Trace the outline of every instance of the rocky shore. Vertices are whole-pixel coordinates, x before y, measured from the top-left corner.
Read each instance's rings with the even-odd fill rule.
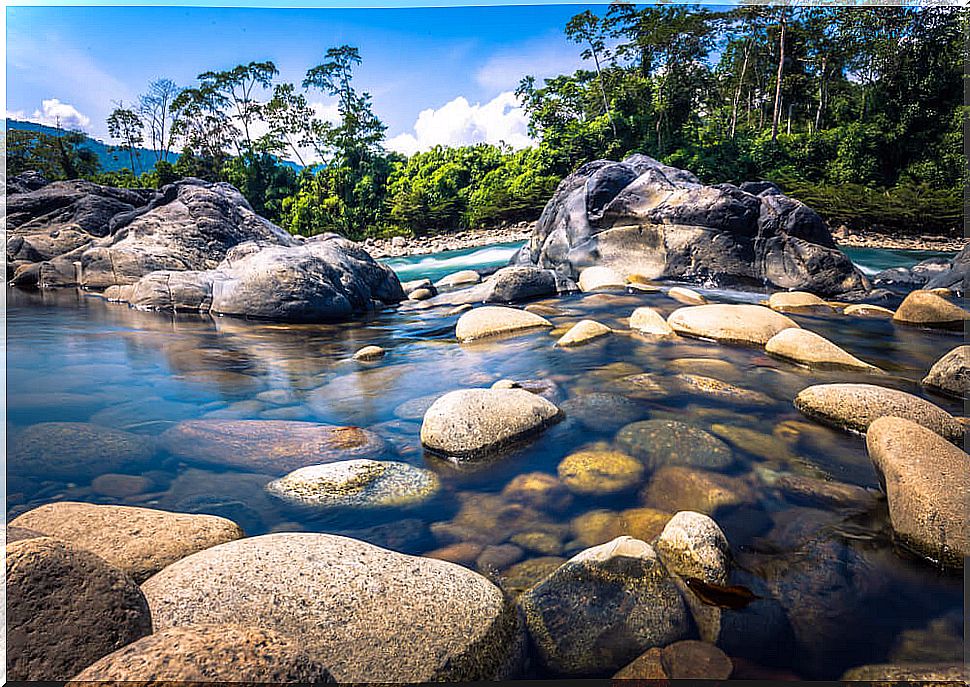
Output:
[[[536,222],[521,222],[513,225],[483,229],[469,229],[453,232],[417,237],[367,238],[361,243],[373,257],[380,259],[387,258],[404,257],[487,246],[495,244],[528,240]]]
[[[887,249],[898,250],[953,252],[959,252],[967,245],[968,239],[964,237],[952,237],[927,235],[919,236],[894,236],[873,231],[864,232],[858,231],[850,231],[845,227],[839,227],[832,232],[837,244],[842,247]]]

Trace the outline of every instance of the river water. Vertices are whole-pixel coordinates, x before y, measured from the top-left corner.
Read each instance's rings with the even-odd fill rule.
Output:
[[[648,471],[634,488],[606,496],[579,496],[543,507],[512,506],[502,491],[518,475],[537,472],[554,475],[564,456],[591,445],[610,446],[622,424],[645,419],[677,419],[718,435],[732,447],[734,462],[720,470],[734,498],[713,513],[730,540],[741,582],[763,596],[784,596],[797,644],[750,651],[753,660],[790,676],[831,680],[855,664],[939,656],[956,650],[940,636],[962,630],[963,582],[893,547],[884,500],[875,496],[862,504],[794,495],[773,486],[780,474],[843,482],[877,492],[879,484],[861,438],[809,423],[791,405],[796,392],[815,382],[875,382],[925,396],[918,382],[935,360],[963,341],[961,335],[896,327],[889,321],[795,315],[797,321],[888,373],[876,378],[857,372],[812,372],[767,356],[761,350],[683,339],[660,343],[622,334],[575,350],[556,349],[548,330],[480,344],[459,345],[453,336],[457,317],[426,309],[389,308],[359,322],[335,325],[283,325],[219,318],[141,312],[73,290],[38,292],[7,290],[7,448],[12,457],[25,449],[26,439],[51,426],[59,438],[42,448],[50,470],[9,462],[7,470],[8,518],[46,502],[69,499],[218,514],[237,520],[250,536],[273,531],[316,531],[348,534],[417,555],[463,540],[473,550],[505,544],[480,570],[514,593],[583,547],[615,537],[646,506],[665,510],[691,499],[678,484],[659,496]],[[262,487],[277,475],[245,473],[153,449],[151,460],[133,467],[108,465],[118,430],[153,440],[179,421],[198,418],[301,420],[367,427],[387,439],[391,458],[436,470],[445,486],[438,497],[419,506],[381,511],[295,510],[273,499]],[[567,420],[482,466],[458,468],[423,451],[419,439],[421,413],[431,399],[453,389],[489,385],[501,378],[553,382],[556,401],[567,408]],[[577,295],[546,301],[564,312],[550,318],[559,329],[586,316],[622,330],[633,308],[647,304],[667,315],[680,305],[661,293],[637,295]],[[660,382],[682,372],[704,375],[767,395],[769,401],[751,405],[668,388],[661,396],[636,394],[616,380],[636,372],[656,373]],[[517,243],[392,261],[403,280],[505,264]],[[871,268],[914,263],[913,257],[881,252],[853,256]],[[350,362],[354,351],[372,343],[389,350],[378,364]],[[711,292],[720,301],[756,301],[764,295]],[[963,415],[959,402],[927,396],[953,414]],[[81,428],[84,444],[70,439]]]

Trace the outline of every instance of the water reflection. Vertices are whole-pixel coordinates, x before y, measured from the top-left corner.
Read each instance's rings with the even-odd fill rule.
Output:
[[[557,349],[549,331],[462,346],[453,341],[456,316],[444,317],[448,309],[381,310],[362,322],[338,325],[282,325],[230,319],[142,312],[73,291],[8,291],[8,517],[52,500],[69,499],[219,514],[237,520],[249,534],[299,530],[346,533],[414,554],[430,552],[479,568],[513,593],[579,549],[631,529],[646,537],[664,511],[691,506],[711,509],[732,543],[744,584],[764,595],[787,595],[798,656],[779,645],[771,656],[749,656],[790,668],[807,677],[832,678],[848,665],[884,660],[902,631],[917,631],[963,603],[960,583],[894,551],[881,498],[841,501],[830,494],[806,496],[779,477],[831,480],[874,491],[879,486],[861,438],[808,422],[790,403],[799,390],[817,382],[874,382],[923,395],[919,380],[935,360],[962,341],[959,335],[900,328],[885,320],[794,316],[800,323],[886,371],[886,375],[809,370],[771,358],[761,350],[683,339],[660,341],[621,333],[581,349]],[[436,470],[444,484],[440,497],[423,506],[398,512],[326,511],[311,515],[276,501],[263,488],[275,476],[199,462],[167,452],[158,437],[182,421],[198,419],[308,421],[365,427],[385,440],[387,457]],[[431,400],[452,389],[489,385],[502,379],[532,380],[567,410],[566,420],[488,463],[459,465],[425,454],[419,442],[420,418]],[[646,419],[689,422],[729,445],[735,459],[720,471],[664,466],[624,493],[554,499],[543,487],[566,456],[597,441],[611,442],[622,425]],[[667,315],[680,305],[660,294],[606,295],[549,300],[562,313],[548,316],[558,330],[586,316],[622,330],[633,308],[646,304]],[[696,375],[762,395],[763,400],[740,407],[735,398],[685,385],[679,375]],[[371,343],[389,351],[378,363],[354,363],[352,352]],[[958,402],[929,396],[948,411],[962,415]]]

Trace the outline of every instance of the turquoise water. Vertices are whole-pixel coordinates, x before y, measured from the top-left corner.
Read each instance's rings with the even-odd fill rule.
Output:
[[[428,255],[420,255],[401,258],[393,258],[382,260],[396,272],[402,281],[428,278],[435,281],[450,273],[465,269],[485,270],[506,265],[517,250],[522,246],[524,242],[510,242],[444,252]]]
[[[879,484],[861,438],[807,422],[792,406],[792,398],[806,385],[829,382],[873,382],[873,377],[853,372],[814,372],[768,357],[763,351],[687,339],[657,342],[621,333],[581,349],[558,349],[548,331],[470,345],[458,344],[453,333],[457,317],[426,309],[389,308],[358,322],[335,325],[282,325],[233,319],[142,312],[73,290],[34,292],[7,290],[7,446],[11,458],[26,448],[25,436],[47,432],[51,422],[80,423],[50,433],[40,464],[7,461],[8,518],[50,501],[75,500],[211,513],[233,518],[252,536],[276,530],[344,533],[416,555],[434,552],[465,531],[476,546],[507,544],[514,535],[538,531],[554,535],[553,553],[521,548],[518,562],[495,569],[468,562],[511,592],[533,582],[520,564],[555,564],[607,535],[590,530],[589,519],[659,505],[649,470],[634,487],[608,496],[575,496],[566,504],[521,508],[502,495],[514,478],[533,471],[553,475],[565,456],[594,444],[614,447],[620,426],[638,419],[675,419],[714,433],[742,427],[759,441],[732,443],[734,462],[720,471],[741,497],[712,513],[728,536],[743,585],[771,584],[798,601],[792,617],[804,635],[798,653],[772,647],[756,660],[805,678],[834,679],[847,667],[898,657],[903,634],[963,608],[962,581],[893,547],[884,500],[875,499],[865,507],[801,501],[770,486],[778,474],[810,476],[878,490]],[[387,441],[386,457],[434,470],[444,485],[439,497],[418,506],[385,510],[297,510],[273,499],[263,487],[276,476],[165,452],[157,438],[183,420],[296,420],[365,427]],[[567,409],[567,420],[481,465],[459,467],[423,451],[419,438],[422,401],[459,388],[487,386],[502,378],[552,382],[556,402]],[[919,381],[935,360],[962,341],[961,335],[901,328],[882,320],[795,316],[797,321],[890,373],[877,382],[925,396]],[[563,311],[550,318],[558,331],[581,318],[589,317],[622,331],[633,308],[646,304],[668,315],[681,304],[658,294],[577,295],[543,301]],[[507,245],[396,261],[404,279],[490,263],[517,246]],[[676,388],[671,382],[682,372],[706,375],[769,396],[764,405],[744,406]],[[138,464],[106,465],[105,458],[115,445],[105,430],[118,430],[147,440],[151,455]],[[666,393],[643,398],[618,380],[638,372],[653,372]],[[349,360],[354,351],[373,343],[389,350],[380,363],[360,364]],[[133,494],[105,488],[105,473],[138,479]],[[757,301],[763,294],[720,291],[710,295],[724,301]],[[960,403],[927,395],[953,414],[964,414]],[[87,438],[81,447],[61,440],[83,429]],[[930,651],[935,641],[925,637],[916,644]],[[593,403],[590,392],[612,395]]]
[[[464,269],[490,269],[504,266],[524,242],[510,242],[432,254],[382,260],[395,270],[402,281],[426,278],[436,280],[452,272]],[[909,267],[929,258],[951,258],[956,253],[950,252],[877,249],[872,248],[844,248],[843,250],[865,274],[871,275],[883,270],[896,267]]]

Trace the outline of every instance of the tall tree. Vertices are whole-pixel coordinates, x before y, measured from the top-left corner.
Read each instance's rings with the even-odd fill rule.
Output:
[[[609,56],[606,48],[604,28],[599,18],[590,11],[587,10],[571,18],[566,27],[566,34],[573,42],[581,44],[585,43],[588,47],[580,54],[585,59],[593,58],[594,62],[604,110],[607,116],[615,139],[617,135],[617,130],[604,81],[600,58]]]
[[[107,118],[108,133],[113,138],[121,141],[121,148],[128,152],[130,164],[129,168],[133,174],[141,174],[140,159],[136,169],[136,149],[142,145],[144,123],[135,111],[125,107],[123,101],[115,101],[115,108]]]
[[[160,78],[150,82],[147,92],[140,96],[137,111],[147,125],[151,147],[153,151],[157,162],[166,161],[173,146],[173,134],[174,124],[173,119],[176,113],[172,108],[172,104],[180,89],[171,79]]]

